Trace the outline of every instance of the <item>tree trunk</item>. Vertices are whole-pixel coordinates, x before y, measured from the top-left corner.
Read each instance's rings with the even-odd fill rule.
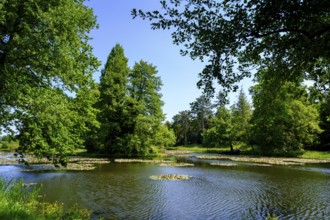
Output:
[[[187,145],[187,133],[185,133],[184,144],[186,147]]]

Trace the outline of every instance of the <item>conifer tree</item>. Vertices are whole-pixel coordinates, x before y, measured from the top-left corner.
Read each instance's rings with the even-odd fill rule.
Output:
[[[129,84],[128,88],[130,96],[135,99],[142,104],[143,108],[143,114],[156,118],[162,121],[164,120],[164,115],[162,111],[162,107],[164,104],[161,99],[162,95],[160,93],[162,82],[159,76],[156,75],[158,71],[155,66],[146,62],[141,60],[141,61],[135,64],[132,70],[129,75]]]
[[[100,147],[108,153],[114,153],[123,152],[122,145],[125,134],[130,133],[130,128],[132,131],[132,126],[128,122],[130,118],[125,118],[125,114],[126,110],[124,106],[127,94],[126,83],[127,85],[127,77],[129,72],[128,61],[124,54],[124,49],[118,44],[111,50],[104,68],[102,71],[100,82],[100,99],[98,105],[100,112],[98,120],[100,121],[101,125],[99,135]]]
[[[252,116],[252,109],[243,90],[243,88],[242,87],[239,93],[237,102],[231,107],[232,118],[232,122],[233,130],[232,129],[233,140],[246,143],[248,141],[250,129],[251,129],[250,120]]]
[[[154,153],[152,147],[158,145],[158,147],[168,145],[168,143],[174,142],[170,131],[161,124],[165,117],[162,111],[163,102],[161,99],[160,91],[162,84],[160,77],[156,75],[157,73],[156,67],[142,60],[135,64],[129,76],[128,90],[131,98],[132,98],[138,103],[140,112],[136,120],[135,129],[130,144],[134,154],[143,155]]]
[[[232,116],[229,110],[224,106],[220,106],[217,111],[214,117],[212,117],[209,123],[210,124],[208,129],[204,131],[203,136],[203,145],[207,147],[231,146],[232,146],[233,142],[232,133],[233,129],[232,122]]]

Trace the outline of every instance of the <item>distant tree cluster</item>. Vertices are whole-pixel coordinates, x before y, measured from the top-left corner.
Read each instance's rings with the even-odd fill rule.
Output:
[[[176,145],[203,144],[208,147],[230,146],[235,142],[247,142],[249,138],[249,134],[251,129],[250,121],[252,116],[252,107],[248,102],[247,98],[242,89],[241,88],[237,102],[228,109],[228,108],[217,100],[216,103],[212,103],[210,99],[203,95],[195,100],[190,106],[191,106],[190,110],[182,111],[173,117],[173,121],[168,125],[172,128],[176,135],[177,140]]]
[[[208,105],[204,105],[205,101],[205,97],[201,97],[191,104],[191,109],[181,112],[173,117],[173,122],[168,124],[176,134],[177,140],[176,145],[202,144],[206,147],[215,147],[230,146],[232,151],[234,145],[248,145],[255,146],[264,154],[287,155],[293,153],[298,153],[305,149],[314,149],[329,150],[328,145],[324,144],[325,134],[330,130],[321,130],[329,122],[325,119],[322,120],[320,113],[322,104],[315,102],[314,103],[309,100],[312,88],[308,88],[300,83],[295,83],[288,82],[280,87],[276,81],[265,80],[267,69],[258,74],[258,82],[251,90],[253,101],[253,106],[248,102],[247,98],[242,89],[240,90],[237,101],[229,108],[224,105],[213,105],[208,102]],[[198,104],[205,107],[200,109],[196,112],[194,107]],[[195,116],[200,114],[200,118]]]
[[[157,73],[156,67],[142,60],[134,65],[132,69],[127,66],[128,59],[125,57],[123,48],[118,43],[111,51],[101,75],[100,84],[100,98],[95,107],[99,110],[98,119],[100,123],[100,129],[94,131],[94,135],[88,136],[87,143],[90,150],[100,150],[111,155],[140,156],[157,153],[157,149],[173,145],[175,141],[175,136],[166,126],[162,124],[165,118],[162,109],[163,103],[161,99],[160,91],[162,84],[160,77],[156,75]]]

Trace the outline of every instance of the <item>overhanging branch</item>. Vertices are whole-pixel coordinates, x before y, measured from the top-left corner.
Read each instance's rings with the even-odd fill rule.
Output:
[[[325,25],[313,32],[309,32],[305,30],[294,28],[289,27],[276,30],[268,32],[262,33],[257,32],[259,31],[251,31],[251,36],[258,38],[259,38],[272,35],[272,34],[290,32],[294,32],[299,33],[304,35],[309,39],[311,40],[315,38],[316,37],[320,36],[327,32],[330,32],[330,25]]]

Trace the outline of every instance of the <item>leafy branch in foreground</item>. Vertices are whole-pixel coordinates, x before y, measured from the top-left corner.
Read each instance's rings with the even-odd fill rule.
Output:
[[[152,29],[171,29],[174,44],[183,45],[184,49],[180,52],[184,55],[188,55],[193,59],[207,60],[208,61],[200,75],[201,79],[198,83],[198,87],[204,87],[206,93],[214,93],[213,83],[214,79],[227,90],[237,89],[236,83],[245,77],[250,77],[254,68],[261,69],[271,66],[277,69],[286,68],[290,71],[280,71],[277,76],[277,80],[295,80],[303,77],[307,79],[318,79],[328,83],[328,77],[323,77],[326,72],[324,68],[329,70],[330,52],[330,17],[329,10],[330,6],[328,0],[305,1],[273,0],[269,1],[255,0],[251,1],[233,0],[218,1],[214,0],[161,0],[161,10],[152,11],[132,10],[132,16],[150,20]]]

